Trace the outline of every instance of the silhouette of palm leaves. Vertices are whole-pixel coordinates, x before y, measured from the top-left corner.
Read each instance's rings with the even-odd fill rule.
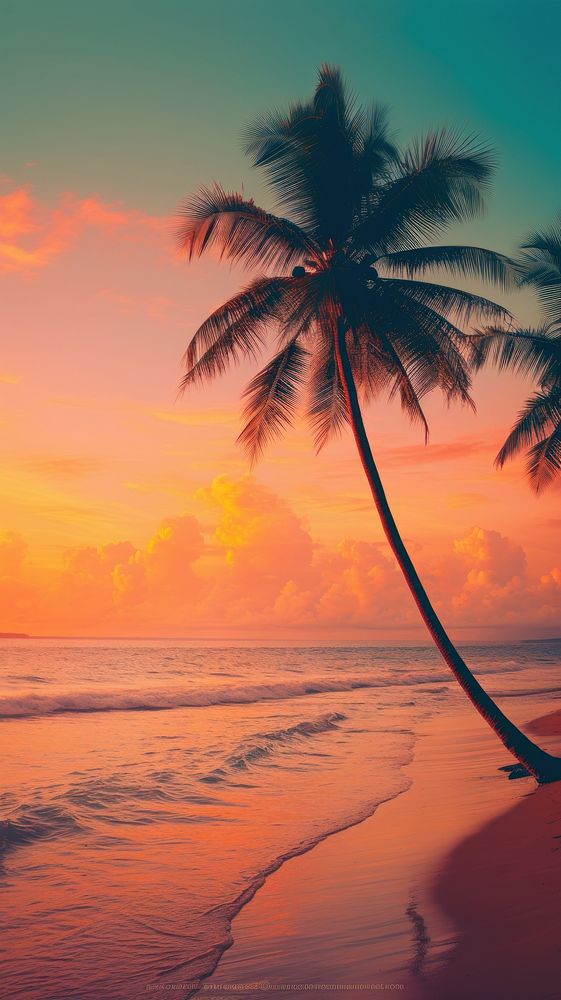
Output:
[[[533,233],[525,242],[519,259],[520,283],[535,288],[544,308],[546,321],[541,327],[507,333],[503,330],[490,328],[473,342],[475,367],[489,362],[537,379],[539,389],[526,401],[496,459],[497,466],[502,468],[504,464],[522,451],[527,451],[527,475],[536,492],[540,492],[552,483],[561,470],[561,219],[547,231]]]
[[[470,323],[502,324],[510,317],[506,310],[485,297],[439,283],[439,275],[481,280],[507,287],[515,278],[512,262],[504,256],[479,247],[425,245],[453,223],[478,214],[494,166],[492,152],[475,138],[444,130],[433,132],[401,152],[392,141],[383,107],[359,108],[337,69],[323,65],[312,99],[262,116],[244,131],[244,142],[254,166],[262,170],[282,215],[266,211],[240,194],[228,192],[218,185],[198,190],[180,209],[176,234],[182,251],[190,258],[211,250],[260,274],[246,288],[215,311],[193,335],[186,352],[183,388],[223,373],[230,364],[260,357],[274,328],[277,340],[274,354],[247,387],[241,441],[254,461],[268,442],[290,425],[302,399],[319,450],[346,423],[347,411],[335,360],[333,314],[343,315],[354,378],[364,402],[385,393],[398,397],[405,412],[429,434],[421,400],[428,392],[439,388],[447,399],[470,403]]]

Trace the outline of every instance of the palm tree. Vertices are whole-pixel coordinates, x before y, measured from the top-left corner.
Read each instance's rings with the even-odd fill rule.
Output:
[[[539,388],[525,403],[512,429],[497,456],[496,463],[500,468],[522,450],[527,450],[527,473],[531,484],[537,493],[549,486],[561,469],[561,218],[548,230],[532,234],[523,245],[519,265],[522,284],[535,288],[544,308],[545,320],[541,327],[512,333],[492,327],[474,342],[474,361],[477,368],[488,361],[493,361],[501,368],[508,367],[536,378]]]
[[[228,192],[218,185],[200,190],[179,210],[178,239],[189,259],[215,247],[222,257],[265,272],[208,317],[193,336],[186,351],[183,389],[221,374],[230,363],[259,356],[272,324],[279,330],[276,352],[245,389],[245,425],[239,437],[254,461],[267,443],[290,425],[300,393],[307,387],[307,413],[318,449],[348,421],[387,538],[431,636],[465,692],[510,751],[541,783],[561,778],[561,762],[535,745],[507,718],[480,685],[454,647],[427,596],[392,515],[365,430],[358,394],[364,403],[383,392],[398,396],[407,415],[429,433],[421,398],[436,387],[449,399],[473,405],[470,395],[469,338],[463,329],[473,318],[499,324],[509,318],[506,310],[486,298],[423,278],[436,270],[463,277],[492,280],[506,287],[511,277],[510,261],[498,254],[478,247],[425,245],[449,224],[472,216],[482,208],[482,193],[494,169],[490,151],[475,140],[442,130],[430,134],[400,154],[390,139],[384,110],[357,108],[337,69],[323,66],[313,98],[284,112],[270,112],[245,131],[246,146],[255,166],[263,168],[284,216],[271,214],[240,194]]]

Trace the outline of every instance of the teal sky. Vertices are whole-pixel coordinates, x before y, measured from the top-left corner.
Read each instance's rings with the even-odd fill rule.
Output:
[[[1,172],[20,179],[27,163],[34,163],[32,179],[38,193],[46,195],[67,189],[123,201],[151,213],[170,214],[182,196],[200,182],[217,179],[261,193],[240,152],[239,129],[254,113],[311,92],[317,67],[323,60],[339,64],[362,99],[375,99],[391,105],[393,126],[404,138],[443,123],[477,131],[495,144],[501,161],[485,221],[477,224],[478,240],[506,250],[530,228],[546,224],[561,208],[561,88],[559,84],[559,43],[561,36],[561,6],[557,0],[542,0],[539,5],[513,0],[356,0],[345,4],[337,0],[286,0],[282,3],[216,0],[95,0],[3,0],[0,48],[0,102],[3,125]]]

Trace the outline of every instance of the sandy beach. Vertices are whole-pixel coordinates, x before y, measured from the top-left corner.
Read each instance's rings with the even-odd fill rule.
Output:
[[[326,995],[342,989],[364,996],[387,991],[419,1000],[505,996],[541,1000],[558,996],[561,953],[558,936],[558,911],[560,894],[561,786],[537,787],[531,779],[509,781],[498,768],[510,761],[480,718],[468,712],[429,722],[419,737],[413,762],[407,770],[411,783],[409,790],[379,807],[366,822],[329,838],[305,855],[290,861],[274,874],[233,923],[233,945],[201,992],[259,997],[288,992],[291,996]],[[540,718],[527,728],[553,747],[561,734],[561,713]]]
[[[537,786],[532,779],[510,780],[501,768],[511,762],[489,727],[464,702],[428,648],[202,647],[156,643],[139,647],[133,640],[84,645],[77,641],[5,646],[4,692],[0,694],[0,753],[10,761],[1,802],[5,818],[0,828],[2,895],[0,996],[16,1000],[134,1000],[147,994],[250,996],[393,992],[419,1000],[504,996],[546,998],[558,980],[557,908],[561,786]],[[511,717],[552,750],[559,745],[560,715],[550,713],[559,660],[558,643],[473,647],[469,654]]]
[[[448,857],[434,887],[435,899],[461,930],[449,961],[433,979],[434,996],[468,998],[475,996],[547,999],[558,997],[561,968],[561,945],[559,939],[559,918],[561,879],[561,785],[557,783],[528,791],[515,806],[491,820],[457,846]],[[542,738],[561,737],[561,711],[533,721],[527,728],[529,733]]]

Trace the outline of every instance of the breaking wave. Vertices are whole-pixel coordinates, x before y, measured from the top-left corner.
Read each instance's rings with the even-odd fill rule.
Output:
[[[370,688],[423,685],[450,681],[450,676],[433,674],[414,674],[399,678],[362,675],[350,676],[329,676],[238,686],[181,689],[176,687],[133,689],[88,690],[45,694],[27,692],[0,697],[0,718],[11,718],[60,714],[120,711],[149,711],[168,710],[183,707],[203,707],[232,704],[247,704],[288,699],[325,693]]]
[[[54,804],[44,805],[21,806],[15,815],[0,822],[0,853],[9,849],[9,848],[80,832],[82,827],[75,817],[67,810]]]
[[[339,729],[339,724],[348,718],[340,712],[332,712],[311,721],[304,721],[287,728],[261,733],[257,733],[251,743],[241,746],[226,758],[223,766],[217,768],[198,779],[211,784],[223,780],[226,774],[226,770],[243,771],[255,764],[265,760],[275,753],[279,746]]]
[[[376,673],[363,672],[355,674],[333,673],[326,675],[267,681],[254,684],[227,684],[223,686],[187,687],[174,686],[134,688],[109,688],[41,692],[23,691],[6,694],[0,697],[0,719],[61,714],[121,711],[155,711],[189,707],[203,707],[232,704],[248,704],[289,699],[326,693],[362,689],[406,687],[449,683],[452,679],[450,673],[441,668],[423,672],[412,669],[406,673],[376,666]],[[498,674],[516,672],[522,669],[520,664],[513,661],[501,664],[493,663],[477,665],[476,674]]]

